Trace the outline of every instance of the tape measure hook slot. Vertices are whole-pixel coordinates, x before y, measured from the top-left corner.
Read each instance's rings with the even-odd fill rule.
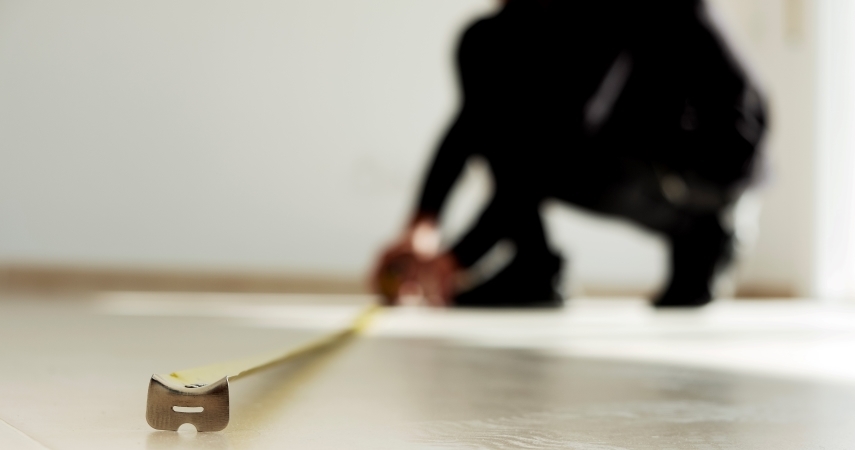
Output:
[[[228,425],[229,419],[229,384],[227,376],[211,384],[198,384],[186,385],[159,374],[153,374],[149,385],[146,415],[147,422],[152,428],[160,430],[177,431],[180,426],[186,423],[194,425],[199,432],[212,431],[220,431]],[[181,412],[174,410],[174,407],[185,408],[203,408],[200,412]]]

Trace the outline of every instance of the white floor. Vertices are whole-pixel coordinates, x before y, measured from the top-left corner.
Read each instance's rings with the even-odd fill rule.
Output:
[[[163,373],[267,350],[293,346],[345,324],[371,298],[261,295],[140,293],[107,293],[38,297],[3,294],[0,303],[0,449],[321,448],[418,448],[737,449],[855,448],[855,306],[826,306],[810,301],[720,301],[700,310],[656,311],[636,299],[572,300],[564,309],[519,311],[395,309],[382,311],[367,334],[341,348],[316,358],[264,372],[232,383],[232,421],[227,429],[219,433],[163,432],[151,430],[144,420],[147,383],[151,373]]]

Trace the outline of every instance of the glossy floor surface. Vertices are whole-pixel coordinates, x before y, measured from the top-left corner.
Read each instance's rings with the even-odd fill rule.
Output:
[[[146,390],[151,373],[162,373],[272,349],[294,346],[344,325],[370,299],[354,297],[110,293],[40,297],[6,294],[0,297],[0,449],[283,449],[531,449],[855,449],[855,308],[791,301],[720,302],[696,311],[653,311],[640,300],[573,300],[565,309],[545,311],[501,311],[397,309],[380,312],[369,332],[331,351],[252,375],[231,383],[231,422],[223,432],[209,433],[153,431],[144,421]]]

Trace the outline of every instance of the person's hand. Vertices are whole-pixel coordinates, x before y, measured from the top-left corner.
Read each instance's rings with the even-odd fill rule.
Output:
[[[373,272],[371,278],[372,287],[375,292],[381,295],[384,304],[391,305],[398,304],[402,295],[407,295],[406,291],[412,289],[412,283],[415,278],[415,267],[416,261],[410,245],[404,240],[398,240],[383,251]]]
[[[429,306],[452,306],[454,295],[456,291],[458,275],[460,271],[460,267],[456,259],[453,254],[447,252],[439,255],[416,266],[417,276],[417,281],[421,290],[421,294]]]
[[[384,250],[372,275],[372,283],[374,290],[382,296],[385,303],[394,305],[398,304],[424,301],[433,306],[445,306],[450,304],[453,297],[456,275],[459,267],[451,254],[439,254],[440,237],[435,219],[427,217],[415,220],[399,239]]]

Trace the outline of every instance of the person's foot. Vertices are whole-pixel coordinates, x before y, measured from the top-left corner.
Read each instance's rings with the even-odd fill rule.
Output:
[[[719,269],[730,261],[732,254],[732,236],[722,228],[716,216],[699,217],[687,231],[671,238],[671,277],[668,287],[652,304],[656,307],[697,307],[705,305],[713,299],[711,285]]]
[[[559,279],[562,263],[561,256],[550,253],[535,258],[516,256],[506,267],[498,272],[494,277],[475,287],[456,296],[454,300],[454,305],[460,307],[558,307],[563,306],[563,299],[556,289]]]
[[[653,305],[658,308],[681,307],[700,307],[712,301],[713,297],[708,286],[683,287],[679,287],[672,285],[654,301]]]

